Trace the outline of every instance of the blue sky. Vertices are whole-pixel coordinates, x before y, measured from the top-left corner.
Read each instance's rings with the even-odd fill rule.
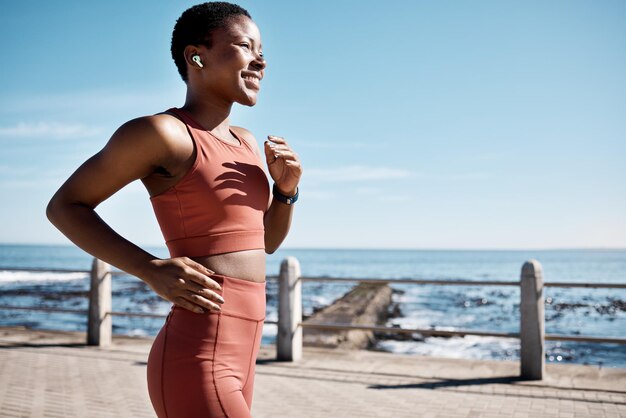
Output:
[[[404,1],[386,2],[350,1],[240,1],[260,27],[268,66],[256,107],[235,106],[230,122],[251,129],[260,145],[268,134],[284,136],[300,157],[304,168],[300,197],[285,248],[455,248],[516,249],[626,247],[626,3],[622,1],[516,1]],[[115,129],[127,120],[184,104],[185,88],[168,53],[171,32],[178,15],[196,2],[176,1],[89,2],[79,1],[51,2],[7,2],[0,17],[0,194],[0,243],[70,243],[45,219],[45,206],[56,189],[82,162],[102,148]],[[164,244],[142,183],[135,181],[96,209],[117,232],[140,245]]]

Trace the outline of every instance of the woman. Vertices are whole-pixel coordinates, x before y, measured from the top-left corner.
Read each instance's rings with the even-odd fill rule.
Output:
[[[171,51],[179,72],[188,87],[184,107],[128,121],[115,132],[104,148],[79,167],[54,195],[47,208],[47,216],[70,240],[89,253],[143,280],[159,295],[173,304],[165,323],[154,341],[148,360],[147,377],[150,397],[158,417],[250,417],[256,359],[260,345],[265,309],[265,253],[273,253],[283,241],[289,230],[302,169],[298,156],[283,138],[270,136],[264,144],[264,157],[273,181],[272,198],[260,151],[255,139],[246,129],[229,125],[229,115],[234,102],[249,106],[255,105],[265,67],[259,30],[245,9],[225,2],[210,2],[191,7],[180,16],[173,31]],[[141,179],[147,190],[172,258],[159,259],[118,235],[94,211],[96,206],[135,179]]]

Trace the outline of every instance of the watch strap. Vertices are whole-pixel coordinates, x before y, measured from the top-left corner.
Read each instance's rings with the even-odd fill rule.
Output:
[[[297,186],[296,190],[296,194],[293,196],[288,196],[281,193],[278,189],[276,185],[276,183],[273,184],[272,193],[274,197],[274,198],[283,203],[290,205],[294,203],[298,200],[299,194],[299,189]]]

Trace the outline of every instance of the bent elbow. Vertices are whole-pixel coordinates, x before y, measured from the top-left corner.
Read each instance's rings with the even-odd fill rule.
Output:
[[[60,221],[64,212],[68,209],[67,205],[67,201],[62,198],[57,191],[52,197],[48,203],[45,211],[47,219],[54,225],[56,226]]]
[[[56,195],[51,198],[46,207],[45,213],[47,218],[52,224],[57,224],[55,223],[58,219],[59,213],[60,211],[59,206],[59,202],[57,197]]]
[[[269,255],[269,254],[273,254],[276,250],[278,248],[274,246],[267,243],[265,243],[265,253]]]

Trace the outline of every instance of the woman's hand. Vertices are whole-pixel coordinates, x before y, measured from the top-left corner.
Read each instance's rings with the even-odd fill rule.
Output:
[[[291,196],[295,195],[297,186],[300,180],[302,169],[298,155],[293,151],[287,143],[284,138],[270,135],[264,145],[264,149],[269,172],[276,185],[281,192],[286,195]]]
[[[221,311],[219,304],[225,303],[223,298],[213,290],[222,291],[221,286],[208,276],[214,272],[187,257],[176,257],[178,258],[152,260],[150,269],[145,278],[146,283],[161,297],[181,307],[197,313],[203,313],[207,310]]]

